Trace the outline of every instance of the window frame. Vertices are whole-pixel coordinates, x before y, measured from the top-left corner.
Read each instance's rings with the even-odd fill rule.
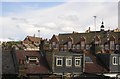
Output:
[[[67,67],[71,67],[72,65],[72,57],[67,57],[66,60],[66,65]],[[68,61],[70,61],[71,64],[69,66],[67,62]]]
[[[75,57],[75,67],[81,67],[81,57]],[[80,61],[79,65],[77,65],[76,61]]]
[[[119,50],[119,44],[116,44],[115,48],[117,49],[115,50]]]
[[[113,56],[112,59],[112,64],[114,65],[118,65],[117,58],[119,57]]]
[[[85,63],[93,63],[92,57],[91,59],[89,56],[86,56],[85,59]],[[88,58],[92,61],[87,62],[89,61],[86,61],[86,58]]]
[[[89,50],[90,49],[90,45],[87,44],[86,46],[86,50]]]
[[[76,47],[76,49],[80,49],[80,44],[77,44]]]
[[[63,65],[63,57],[59,56],[60,57],[56,57],[56,66],[62,67]],[[58,60],[61,60],[61,65],[58,64]]]
[[[64,49],[67,50],[67,44],[64,44]]]
[[[28,57],[28,63],[31,63],[31,61],[37,61],[34,63],[38,63],[39,61],[38,57]]]
[[[109,50],[109,45],[107,44],[105,44],[105,50]]]
[[[118,57],[119,59],[119,66],[120,64],[120,56]]]
[[[76,49],[76,45],[74,43],[72,47],[73,50]]]

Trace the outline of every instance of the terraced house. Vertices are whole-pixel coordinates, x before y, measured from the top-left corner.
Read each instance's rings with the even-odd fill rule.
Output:
[[[118,63],[120,62],[119,58],[120,52],[120,30],[118,28],[113,30],[104,30],[105,25],[104,27],[103,21],[102,24],[100,27],[101,28],[100,31],[90,31],[90,27],[85,33],[72,32],[74,33],[66,33],[57,35],[53,35],[51,39],[50,38],[49,50],[54,51],[61,51],[68,52],[66,51],[73,52],[83,52],[83,53],[85,56],[85,66],[83,70],[83,72],[87,73],[98,74],[103,74],[112,77],[112,78],[118,76],[116,75],[120,74],[119,65]]]
[[[15,79],[19,77],[19,78],[24,79],[22,78],[31,79],[44,79],[48,78],[55,79],[62,79],[66,77],[78,79],[90,79],[88,78],[97,79],[104,79],[102,78],[109,79],[114,79],[120,76],[120,31],[118,28],[113,30],[104,30],[104,26],[102,21],[102,25],[100,27],[100,31],[91,31],[90,28],[84,33],[72,32],[74,33],[66,33],[57,35],[53,35],[51,39],[49,41],[34,37],[27,36],[22,42],[21,45],[23,49],[16,49],[16,46],[14,50],[12,48],[10,51],[4,50],[2,50],[3,60],[3,68],[2,76],[3,74],[3,79]],[[33,45],[37,47],[36,51],[35,47],[31,48],[32,46],[30,45]],[[4,59],[9,58],[6,60]]]
[[[50,42],[49,49],[52,49],[61,51],[65,51],[74,50],[72,51],[76,50],[74,51],[86,50],[90,50],[90,48],[93,44],[101,48],[103,53],[103,51],[105,51],[109,50],[109,52],[111,51],[120,50],[120,45],[119,47],[120,42],[120,38],[119,33],[120,35],[120,30],[118,28],[114,30],[104,30],[104,26],[102,21],[101,30],[99,31],[90,31],[90,29],[84,33],[72,32],[74,33],[68,33],[56,35],[53,35],[51,39],[50,38]]]

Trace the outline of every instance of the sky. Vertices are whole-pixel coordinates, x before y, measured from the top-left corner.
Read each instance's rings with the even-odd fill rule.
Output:
[[[100,28],[102,20],[104,21],[104,25],[106,30],[109,29],[116,29],[118,26],[118,4],[117,0],[115,0],[113,3],[113,0],[109,0],[109,2],[106,0],[98,0],[98,2],[97,2],[94,0],[86,0],[82,1],[74,0],[63,0],[59,1],[51,0],[46,0],[46,2],[42,1],[24,0],[2,0],[2,2],[0,2],[0,40],[22,40],[27,36],[33,36],[34,34],[45,39],[46,38],[50,39],[51,38],[53,34],[66,33],[72,33],[73,31],[80,32],[85,32],[90,26],[91,30],[95,30],[94,23],[94,17],[92,16],[97,16],[96,21],[96,30],[100,31]],[[40,30],[40,33],[38,33],[38,30]]]

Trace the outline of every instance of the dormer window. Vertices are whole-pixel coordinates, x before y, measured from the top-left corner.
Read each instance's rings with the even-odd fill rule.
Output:
[[[67,41],[68,45],[68,49],[71,49],[73,40],[72,37],[68,37]]]
[[[116,41],[110,41],[110,49],[113,50],[114,50],[115,42]]]
[[[119,45],[117,43],[116,47],[116,50],[119,50]]]
[[[85,49],[85,37],[81,37],[80,40],[81,48],[82,50]]]
[[[109,45],[107,44],[105,44],[105,50],[109,50]]]
[[[85,41],[81,41],[81,49],[84,49],[85,47]]]
[[[56,48],[54,47],[56,47],[56,42],[52,42],[52,47]]]
[[[85,58],[85,62],[88,63],[93,63],[92,59],[90,57],[86,56]]]
[[[71,49],[72,45],[72,42],[70,40],[68,43],[68,49]]]
[[[96,45],[100,44],[100,40],[99,36],[95,36],[95,44],[98,44]]]
[[[31,57],[27,57],[27,63],[34,64],[38,63],[39,62],[38,57],[34,56],[29,56]]]
[[[89,50],[90,48],[90,46],[88,45],[86,45],[86,50]]]
[[[112,36],[110,38],[110,49],[113,50],[114,50],[115,46],[115,38],[116,37]]]
[[[75,49],[75,46],[77,45],[73,45],[73,49]]]
[[[76,49],[80,49],[80,45],[78,43],[76,46]]]
[[[65,44],[64,47],[65,51],[67,48],[67,44]]]

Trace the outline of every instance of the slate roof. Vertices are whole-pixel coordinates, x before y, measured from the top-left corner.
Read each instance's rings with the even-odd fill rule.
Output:
[[[39,51],[30,51],[18,50],[20,51],[16,51],[17,59],[20,60],[18,59],[26,60],[26,56],[32,56],[33,57],[34,56],[38,58],[39,59],[39,63],[36,64],[38,65],[32,65],[28,63],[25,63],[26,71],[25,70],[26,74],[44,74],[42,73],[46,74],[49,73],[49,69],[46,61],[44,60],[46,60],[44,56],[42,55],[41,54]]]
[[[99,73],[108,72],[108,70],[103,67],[104,66],[99,65],[99,60],[98,62],[96,56],[92,55],[90,52],[86,52],[85,55],[86,56],[91,58],[93,62],[94,63],[87,63],[86,61],[85,66],[85,72],[88,73],[96,73],[94,74]]]
[[[8,50],[2,50],[2,74],[14,74],[12,75],[18,74],[18,62],[16,60],[16,55],[14,51]]]
[[[111,36],[114,36],[116,40],[115,42],[116,43],[120,42],[120,32],[113,32],[111,31],[111,32],[108,32],[108,31],[96,31],[96,32],[95,31],[92,31],[88,33],[66,33],[66,34],[59,34],[58,36],[59,36],[59,42],[60,42],[60,44],[65,44],[67,42],[69,37],[71,37],[73,39],[73,44],[77,44],[78,42],[80,42],[81,39],[81,37],[85,37],[85,40],[86,40],[86,44],[90,44],[91,42],[94,41],[94,38],[96,34],[97,37],[96,38],[98,38],[99,37],[100,40],[100,39],[102,44],[105,44],[108,41],[108,38],[110,39],[111,38]],[[107,37],[109,37],[107,38]]]

